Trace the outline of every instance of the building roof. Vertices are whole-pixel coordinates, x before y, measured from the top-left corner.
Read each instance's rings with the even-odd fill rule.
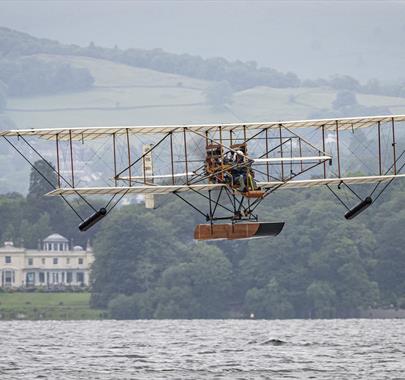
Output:
[[[3,246],[1,247],[0,248],[0,253],[4,252],[8,253],[15,252],[23,252],[26,250],[23,248],[11,246]]]
[[[43,240],[43,242],[58,242],[68,243],[69,241],[68,239],[59,234],[55,233],[50,235]]]

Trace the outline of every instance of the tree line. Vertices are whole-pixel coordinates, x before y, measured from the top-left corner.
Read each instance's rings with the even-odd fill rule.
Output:
[[[6,59],[0,59],[0,88],[4,88],[0,92],[0,107],[5,108],[5,95],[12,96],[30,96],[44,94],[49,94],[72,91],[81,91],[89,88],[94,84],[94,79],[87,68],[76,68],[66,63],[58,62],[48,62],[31,57],[22,57],[24,58]]]
[[[385,193],[385,202],[381,202],[353,221],[346,221],[343,217],[344,211],[326,190],[302,191],[284,191],[274,195],[260,212],[262,220],[287,222],[285,229],[278,237],[248,241],[206,243],[191,241],[194,225],[203,221],[178,199],[163,199],[158,209],[152,213],[141,206],[130,206],[121,209],[105,221],[95,240],[96,261],[93,272],[92,305],[109,309],[114,318],[215,318],[248,317],[252,314],[258,318],[321,318],[356,317],[362,309],[390,306],[405,307],[405,256],[403,231],[405,211],[400,208],[405,199],[405,185],[397,183],[391,193]]]
[[[296,191],[287,190],[274,193],[259,212],[262,221],[286,221],[286,227],[278,237],[246,241],[199,243],[192,240],[194,225],[204,222],[199,215],[179,200],[166,196],[158,199],[158,208],[152,212],[141,205],[131,205],[118,208],[88,233],[79,233],[77,217],[62,200],[42,197],[51,187],[37,172],[31,171],[29,194],[25,197],[15,193],[0,196],[0,234],[2,241],[11,240],[28,248],[36,248],[39,240],[54,232],[59,232],[83,246],[89,238],[93,242],[96,258],[92,274],[92,306],[108,309],[113,318],[215,318],[248,317],[252,314],[258,318],[318,318],[357,317],[360,311],[369,308],[393,306],[405,308],[405,237],[403,233],[405,216],[405,185],[399,181],[393,184],[390,191],[385,193],[378,203],[353,221],[346,221],[343,217],[344,210],[326,190]],[[46,164],[37,162],[37,167],[55,182],[54,174]],[[85,205],[75,205],[83,215],[90,212]],[[206,205],[204,199],[194,199],[202,209]]]
[[[234,91],[238,91],[259,86],[266,86],[278,88],[297,87],[328,87],[338,90],[345,90],[363,93],[405,97],[405,81],[399,81],[392,83],[382,83],[375,78],[363,84],[348,75],[335,75],[327,79],[323,78],[302,80],[294,73],[290,72],[284,73],[269,67],[261,67],[254,61],[245,62],[240,60],[232,61],[219,57],[205,59],[197,55],[169,53],[161,49],[143,49],[133,48],[124,50],[117,47],[111,48],[99,47],[92,42],[86,47],[63,44],[53,40],[36,38],[25,33],[18,32],[7,28],[0,28],[0,59],[14,60],[19,57],[42,53],[63,55],[84,56],[108,60],[134,66],[201,79],[218,82],[226,82]]]

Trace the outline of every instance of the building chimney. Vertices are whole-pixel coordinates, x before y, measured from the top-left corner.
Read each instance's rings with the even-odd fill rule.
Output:
[[[91,252],[92,250],[92,248],[90,243],[90,239],[88,239],[86,245],[86,251]]]

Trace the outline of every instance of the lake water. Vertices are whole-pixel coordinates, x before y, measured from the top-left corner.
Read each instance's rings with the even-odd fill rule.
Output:
[[[245,320],[116,321],[0,321],[0,379],[168,379],[395,379],[405,379],[405,320],[287,320],[281,321]]]

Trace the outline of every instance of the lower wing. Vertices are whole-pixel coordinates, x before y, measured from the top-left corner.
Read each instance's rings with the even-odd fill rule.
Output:
[[[215,190],[228,186],[225,184],[197,184],[193,185],[150,185],[126,187],[96,187],[74,188],[58,188],[46,194],[47,196],[74,195],[109,195],[132,194],[168,194],[178,192]],[[259,182],[257,185],[263,189],[271,189],[275,188],[282,189],[294,189],[319,187],[328,185],[353,184],[367,184],[383,182],[387,182],[397,178],[404,178],[405,174],[399,174],[397,175],[366,176],[318,179],[295,180],[264,182]]]

